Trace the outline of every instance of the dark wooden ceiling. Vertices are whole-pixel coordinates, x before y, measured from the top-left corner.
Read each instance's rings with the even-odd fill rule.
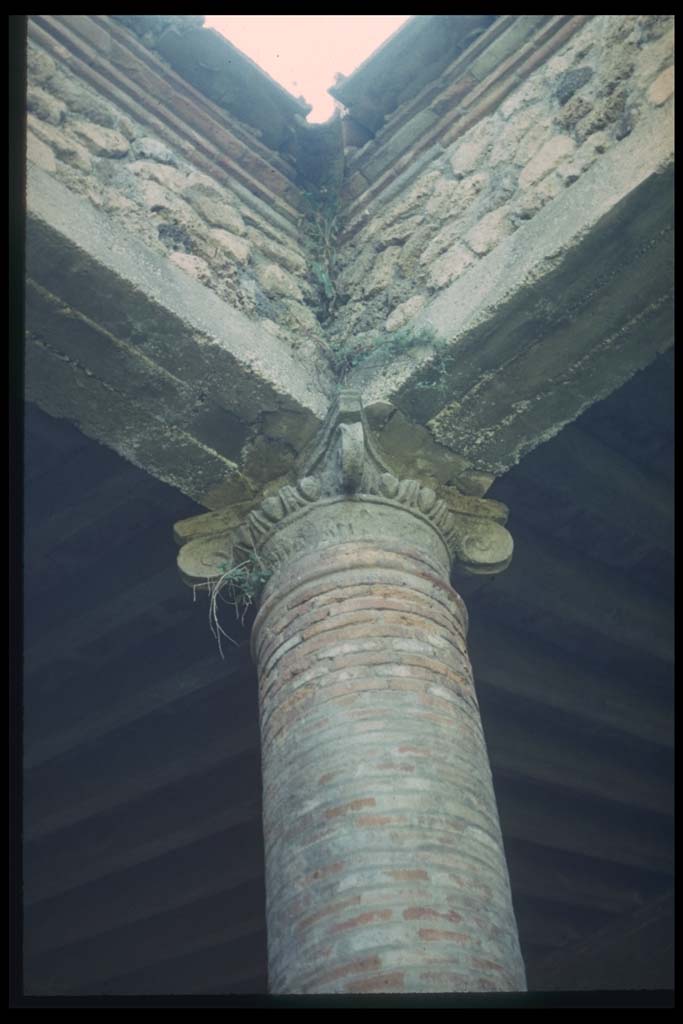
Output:
[[[266,955],[256,678],[248,656],[248,622],[227,627],[234,639],[221,659],[209,630],[207,599],[182,586],[175,567],[172,523],[203,510],[84,436],[75,427],[27,406],[25,443],[24,962],[26,995],[266,992]],[[534,989],[664,988],[673,986],[672,829],[673,356],[669,353],[529,456],[495,484],[489,495],[509,504],[516,552],[511,569],[495,579],[454,581],[468,601],[471,622],[470,641],[530,987]]]

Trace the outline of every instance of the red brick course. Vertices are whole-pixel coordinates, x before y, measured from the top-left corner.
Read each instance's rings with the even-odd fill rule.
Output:
[[[389,920],[392,916],[392,910],[384,910],[378,911],[366,912],[339,922],[332,926],[331,930],[332,934],[357,928],[372,923]]]

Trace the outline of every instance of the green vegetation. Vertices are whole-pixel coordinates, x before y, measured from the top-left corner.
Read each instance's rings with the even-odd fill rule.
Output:
[[[307,208],[302,228],[309,241],[310,270],[318,288],[318,319],[323,327],[329,325],[339,299],[335,283],[337,270],[336,257],[336,243],[339,224],[339,199],[337,190],[321,185],[316,191],[304,192]],[[392,332],[382,332],[349,340],[328,337],[325,343],[335,375],[340,382],[358,365],[375,356],[382,360],[402,355],[414,348],[427,345],[438,347],[439,339],[434,330],[428,327],[414,328],[408,326]]]
[[[251,557],[236,565],[228,567],[227,564],[220,566],[221,575],[202,584],[196,584],[193,588],[194,594],[199,589],[207,589],[209,596],[209,623],[212,634],[216,640],[221,658],[223,659],[222,638],[226,638],[237,647],[237,642],[222,626],[219,620],[219,602],[233,608],[237,620],[243,625],[247,612],[258,598],[263,587],[273,572],[261,560],[255,550]]]
[[[339,340],[327,342],[336,376],[342,380],[354,368],[375,356],[382,360],[403,355],[416,347],[428,345],[435,346],[439,345],[439,339],[433,329],[428,327],[412,328],[407,326],[391,333],[386,332],[360,338],[351,342]]]
[[[310,267],[319,289],[319,319],[323,324],[329,320],[334,310],[337,300],[337,294],[334,282],[336,271],[336,241],[338,226],[338,196],[336,192],[322,185],[316,192],[303,192],[307,205],[307,214],[303,229],[308,236],[312,252]]]

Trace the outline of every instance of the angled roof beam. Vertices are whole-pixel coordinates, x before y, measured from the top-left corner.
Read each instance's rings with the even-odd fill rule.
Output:
[[[645,126],[615,146],[601,161],[514,234],[430,302],[410,324],[416,328],[432,328],[439,343],[411,349],[408,355],[380,365],[367,361],[353,372],[350,383],[363,390],[366,405],[392,403],[416,422],[427,425],[435,439],[467,459],[478,470],[499,476],[597,400],[604,398],[673,343],[672,310],[673,138],[669,114],[655,112]]]
[[[284,344],[202,285],[188,277],[41,170],[30,167],[27,178],[27,395],[50,414],[75,421],[86,433],[211,510],[248,497],[255,490],[239,463],[244,442],[268,419],[270,436],[280,433],[293,452],[313,434],[326,413],[329,373],[322,357],[316,367],[297,362]]]

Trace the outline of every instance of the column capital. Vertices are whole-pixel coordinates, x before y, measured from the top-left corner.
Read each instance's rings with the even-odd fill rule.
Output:
[[[216,614],[217,597],[244,609],[258,598],[260,606],[250,634],[259,687],[269,989],[275,993],[524,990],[525,981],[499,822],[466,641],[468,610],[447,579],[454,562],[470,572],[496,572],[508,565],[513,543],[504,526],[507,510],[498,502],[461,494],[458,489],[400,475],[378,442],[358,392],[342,388],[318,436],[302,454],[296,474],[239,514],[219,512],[176,527],[176,539],[188,539],[178,555],[181,572],[188,583],[209,584],[211,628],[218,642],[224,633]]]
[[[183,543],[177,560],[182,576],[190,585],[218,578],[235,566],[257,559],[264,567],[273,568],[293,556],[338,543],[397,533],[403,538],[414,537],[417,546],[430,551],[433,560],[447,572],[454,563],[470,574],[495,573],[507,568],[512,555],[512,539],[505,527],[507,508],[494,500],[461,494],[454,487],[436,489],[416,479],[398,476],[382,449],[366,417],[360,392],[341,388],[320,431],[300,458],[294,479],[265,495],[255,507],[234,506],[224,512],[210,513],[176,525],[176,538]]]

